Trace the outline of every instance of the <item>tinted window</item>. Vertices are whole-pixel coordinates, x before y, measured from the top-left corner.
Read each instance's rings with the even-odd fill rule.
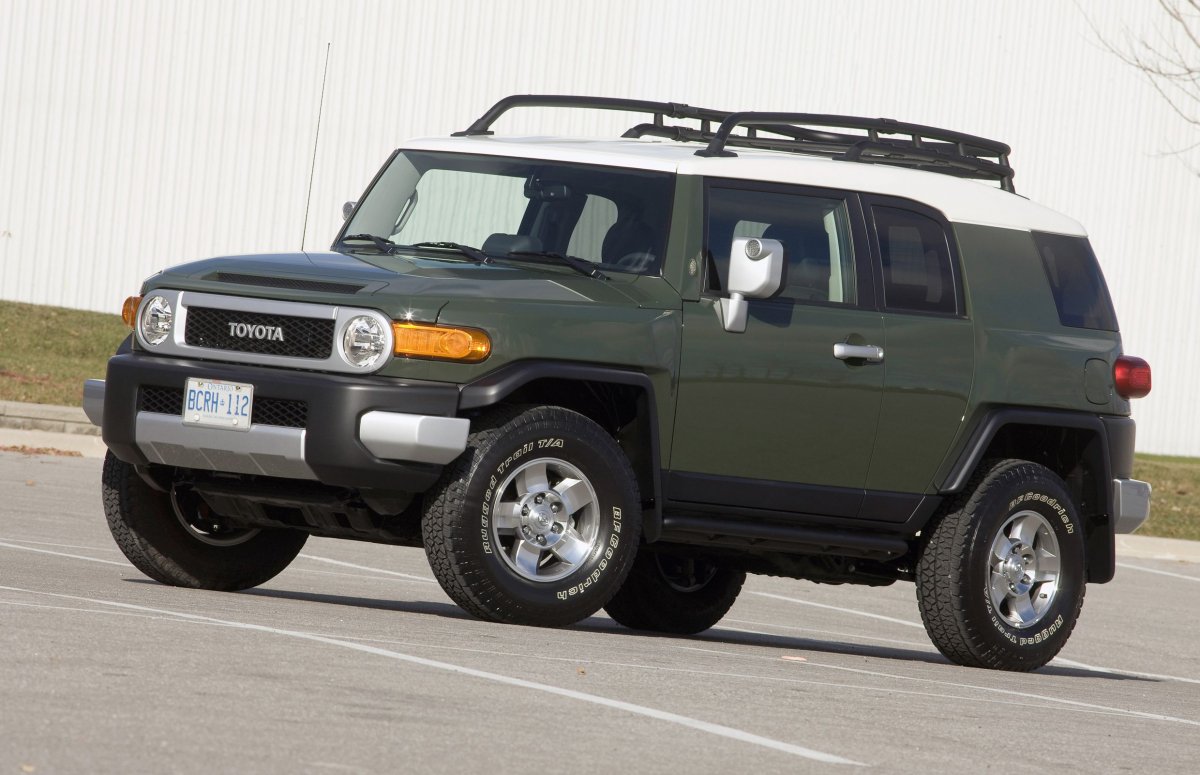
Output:
[[[1066,326],[1113,331],[1118,331],[1117,321],[1110,297],[1096,258],[1086,238],[1037,233],[1032,236],[1038,248],[1055,301],[1061,323]]]
[[[783,244],[786,264],[782,297],[796,300],[853,304],[857,302],[856,280],[846,203],[840,199],[713,186],[708,195],[707,246],[710,262],[708,283],[711,290],[723,290],[727,279],[731,241],[738,237],[755,237],[777,240]]]
[[[872,209],[881,253],[885,307],[891,310],[952,314],[958,314],[955,272],[945,232],[940,224],[933,219],[915,212],[894,208],[877,206]]]

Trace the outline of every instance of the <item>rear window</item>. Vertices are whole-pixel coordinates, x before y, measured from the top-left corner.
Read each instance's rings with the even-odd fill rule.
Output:
[[[1056,304],[1060,322],[1065,326],[1117,332],[1118,327],[1114,308],[1096,258],[1087,238],[1034,232],[1033,237],[1038,249]]]

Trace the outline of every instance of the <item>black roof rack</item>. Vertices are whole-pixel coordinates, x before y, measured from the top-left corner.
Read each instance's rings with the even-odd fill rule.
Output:
[[[593,97],[566,95],[513,95],[500,100],[466,130],[453,133],[453,136],[491,135],[490,126],[503,114],[515,107],[567,107],[610,110],[630,112],[651,113],[654,117],[652,126],[663,127],[665,118],[702,120],[704,130],[708,132],[711,122],[723,122],[730,112],[692,107],[686,104],[617,98]]]
[[[695,154],[710,157],[736,156],[729,146],[773,150],[824,156],[839,160],[885,164],[941,173],[959,177],[997,181],[1004,191],[1014,192],[1014,171],[1008,162],[1009,146],[1000,142],[958,132],[888,119],[822,114],[744,111],[732,112],[693,107],[685,104],[628,99],[563,95],[512,95],[499,101],[467,129],[453,136],[492,135],[491,125],[503,114],[515,107],[565,107],[651,113],[653,122],[637,124],[621,135],[627,138],[650,136],[685,142],[701,142],[707,145]],[[700,127],[665,124],[665,118],[700,121]],[[715,132],[711,129],[713,121],[720,124]]]

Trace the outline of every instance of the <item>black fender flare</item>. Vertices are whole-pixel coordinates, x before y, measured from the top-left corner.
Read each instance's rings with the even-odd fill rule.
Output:
[[[1122,462],[1114,466],[1113,457],[1114,451],[1132,461],[1132,421],[1127,418],[1105,417],[1096,414],[1066,410],[998,407],[990,409],[979,419],[959,450],[957,458],[945,477],[938,491],[943,494],[954,494],[963,490],[997,434],[1005,427],[1015,425],[1067,428],[1093,432],[1098,443],[1096,447],[1085,452],[1086,464],[1094,468],[1099,490],[1096,494],[1106,522],[1089,532],[1086,548],[1088,559],[1088,581],[1102,584],[1112,579],[1115,572],[1115,546],[1113,488],[1114,468],[1127,468]],[[1114,450],[1114,446],[1130,448]]]
[[[662,533],[662,470],[660,452],[659,422],[655,389],[651,378],[643,372],[602,365],[544,360],[528,360],[510,363],[474,381],[461,386],[459,392],[459,411],[484,408],[498,404],[523,386],[540,379],[559,379],[583,382],[600,382],[634,386],[646,391],[650,444],[650,478],[652,486],[653,507],[643,513],[643,534],[646,542],[654,542]]]

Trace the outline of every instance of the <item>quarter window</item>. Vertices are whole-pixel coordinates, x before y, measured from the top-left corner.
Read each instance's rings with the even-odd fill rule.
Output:
[[[1033,237],[1041,255],[1062,325],[1066,326],[1111,331],[1118,331],[1116,315],[1096,258],[1087,238],[1034,232]]]
[[[877,206],[872,208],[881,256],[885,307],[890,310],[948,314],[958,314],[958,309],[954,267],[945,232],[939,223],[933,219],[912,211],[889,207]]]

